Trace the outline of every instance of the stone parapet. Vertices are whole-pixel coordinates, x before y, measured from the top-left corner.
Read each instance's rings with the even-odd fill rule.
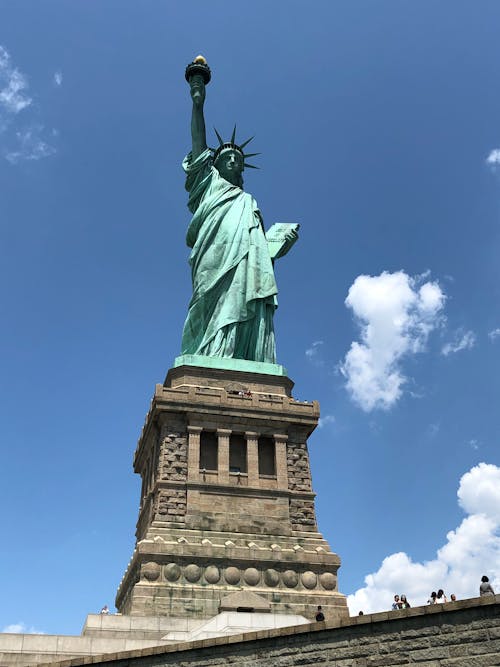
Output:
[[[149,428],[155,423],[155,419],[164,411],[194,413],[204,416],[213,414],[213,410],[221,410],[220,414],[230,417],[238,417],[242,419],[250,416],[264,420],[269,424],[275,423],[294,423],[303,427],[308,435],[315,429],[319,418],[319,405],[318,401],[308,402],[300,402],[286,395],[273,394],[249,390],[252,394],[239,393],[240,390],[229,391],[223,388],[182,385],[172,388],[157,384],[148,414],[137,447],[135,456],[138,457],[149,433]],[[275,390],[275,386],[268,389]]]
[[[116,667],[164,667],[181,664],[193,667],[206,667],[226,664],[257,667],[302,667],[322,665],[326,667],[394,667],[404,665],[420,665],[424,667],[492,667],[500,665],[500,595],[437,605],[344,618],[332,623],[321,623],[261,631],[177,644],[64,661],[57,663],[58,667],[77,667],[88,664]]]

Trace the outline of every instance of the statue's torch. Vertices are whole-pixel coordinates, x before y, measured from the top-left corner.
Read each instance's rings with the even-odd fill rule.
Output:
[[[191,88],[196,88],[196,84],[198,77],[201,77],[205,86],[211,81],[211,71],[206,60],[202,55],[198,55],[193,61],[187,65],[185,72],[186,81],[190,84]],[[193,99],[201,95],[201,91],[193,90]]]

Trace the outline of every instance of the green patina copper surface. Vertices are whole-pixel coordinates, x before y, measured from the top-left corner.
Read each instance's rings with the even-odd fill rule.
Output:
[[[298,224],[282,223],[271,227],[269,240],[265,234],[262,217],[254,198],[243,190],[242,173],[246,165],[243,147],[236,144],[234,131],[231,140],[226,142],[218,135],[220,145],[214,152],[207,147],[203,108],[205,97],[205,79],[196,72],[189,80],[193,105],[191,126],[192,150],[184,159],[183,166],[186,173],[186,188],[189,193],[188,206],[193,215],[187,233],[187,244],[192,249],[189,260],[192,274],[193,292],[182,338],[182,354],[184,358],[190,356],[246,360],[276,365],[276,350],[273,319],[277,303],[277,289],[272,261],[286,254],[297,238]]]
[[[174,368],[186,365],[189,366],[196,366],[206,368],[213,368],[227,370],[232,370],[270,375],[287,376],[287,369],[281,365],[234,358],[211,357],[200,355],[179,355],[174,362]]]

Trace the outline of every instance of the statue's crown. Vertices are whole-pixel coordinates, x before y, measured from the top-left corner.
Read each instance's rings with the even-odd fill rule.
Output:
[[[214,164],[222,152],[226,150],[233,150],[238,152],[244,160],[244,166],[249,168],[258,169],[258,167],[245,162],[246,158],[255,156],[261,153],[257,153],[245,154],[243,148],[255,137],[251,137],[241,144],[236,144],[236,126],[235,124],[231,138],[229,141],[224,141],[215,127],[214,129],[220,145],[215,149],[211,149],[214,151],[213,156]]]

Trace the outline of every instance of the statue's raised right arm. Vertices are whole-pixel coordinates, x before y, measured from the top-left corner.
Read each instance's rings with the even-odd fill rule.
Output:
[[[192,159],[194,160],[207,148],[205,122],[203,109],[205,98],[205,83],[201,74],[195,74],[189,80],[191,95],[193,102],[191,124],[192,146]]]

